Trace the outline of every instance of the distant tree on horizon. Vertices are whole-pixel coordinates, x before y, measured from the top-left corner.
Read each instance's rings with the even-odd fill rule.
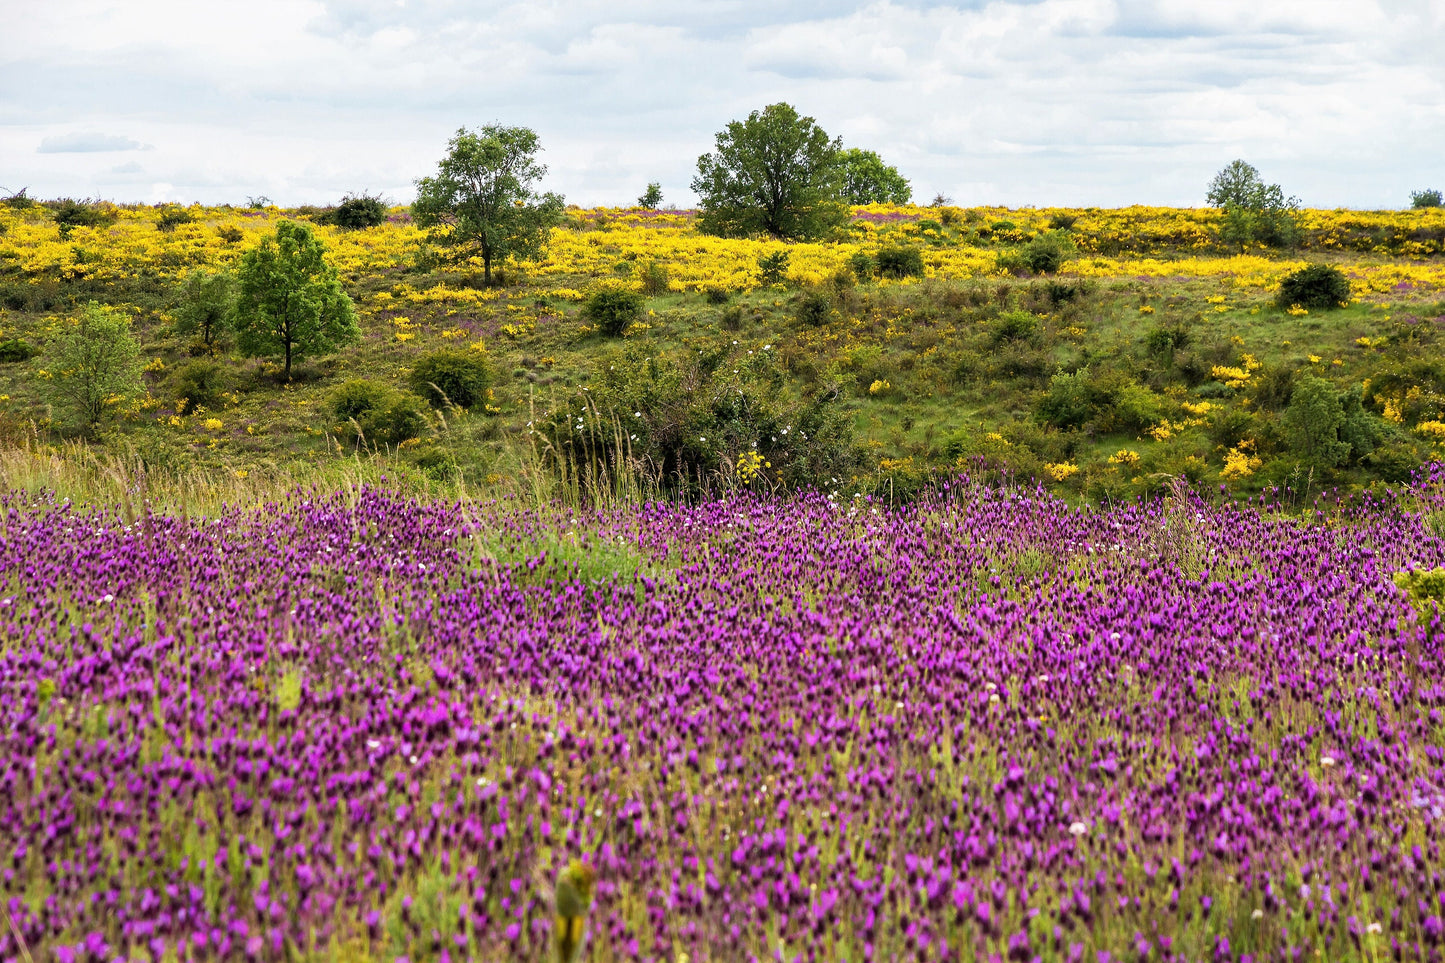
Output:
[[[896,168],[885,164],[875,151],[853,148],[840,151],[840,161],[842,168],[842,189],[844,198],[851,204],[860,205],[877,203],[908,204],[912,198],[912,189],[909,181],[900,174]]]

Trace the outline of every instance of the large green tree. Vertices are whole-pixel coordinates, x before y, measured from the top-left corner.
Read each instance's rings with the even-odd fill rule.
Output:
[[[732,238],[766,233],[788,241],[821,237],[846,221],[847,211],[842,194],[841,141],[829,137],[811,117],[800,116],[790,104],[779,103],[751,113],[745,121],[734,121],[716,135],[716,150],[698,158],[698,172],[691,185],[700,200],[699,228],[708,233]]]
[[[1221,240],[1242,246],[1255,242],[1274,247],[1287,247],[1297,242],[1300,232],[1298,224],[1299,198],[1285,196],[1280,184],[1264,184],[1255,167],[1242,160],[1235,160],[1216,174],[1208,186],[1207,201],[1211,206],[1222,208],[1224,213],[1220,229]]]
[[[127,317],[92,301],[74,321],[62,325],[48,346],[43,362],[50,377],[48,392],[54,402],[71,411],[87,429],[102,420],[111,404],[139,393],[143,389],[141,353]]]
[[[457,261],[481,257],[486,283],[491,284],[493,264],[512,258],[536,258],[544,249],[551,228],[563,219],[564,199],[555,193],[538,193],[533,186],[548,170],[535,159],[540,147],[537,135],[529,128],[488,125],[474,133],[461,128],[448,143],[448,151],[435,176],[416,180],[417,197],[411,208],[418,224],[431,229],[430,240],[450,252]]]
[[[225,336],[231,323],[235,297],[234,279],[225,273],[196,270],[187,276],[177,293],[174,311],[176,333],[194,337],[202,344],[208,354],[213,354]]]
[[[247,356],[284,356],[284,378],[290,381],[293,359],[328,352],[361,339],[354,304],[342,288],[336,271],[324,258],[324,246],[308,225],[282,220],[273,237],[264,237],[259,245],[244,254],[236,273],[237,287],[235,322],[238,349]]]
[[[906,204],[911,201],[912,193],[910,182],[900,174],[896,168],[885,164],[876,152],[854,148],[843,150],[840,155],[842,168],[842,189],[844,198],[851,204],[861,205],[879,203]]]

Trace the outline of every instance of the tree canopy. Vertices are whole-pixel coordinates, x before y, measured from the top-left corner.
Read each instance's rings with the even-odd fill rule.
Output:
[[[858,205],[879,203],[906,204],[911,201],[912,193],[910,182],[900,174],[896,168],[885,164],[876,152],[853,148],[840,151],[840,161],[842,168],[842,193],[848,203]]]
[[[786,240],[819,238],[844,222],[848,214],[842,195],[841,140],[829,138],[812,117],[800,116],[790,104],[779,103],[751,113],[745,121],[734,121],[716,135],[716,150],[698,158],[698,172],[691,185],[700,198],[699,229],[720,236],[741,237],[765,233]]]
[[[1207,203],[1225,210],[1220,230],[1221,240],[1243,246],[1255,242],[1274,247],[1283,247],[1295,243],[1300,235],[1296,216],[1300,207],[1300,198],[1286,196],[1279,184],[1265,184],[1254,166],[1238,158],[1218,172],[1210,182],[1207,193]]]
[[[238,268],[235,319],[238,349],[247,356],[284,355],[284,378],[290,380],[293,358],[331,351],[360,339],[360,330],[353,304],[342,288],[335,269],[324,260],[324,247],[310,226],[290,221],[279,222],[275,235],[263,238],[258,246],[244,253]]]
[[[431,229],[430,240],[451,252],[457,261],[481,257],[486,283],[491,284],[493,263],[538,256],[544,249],[550,229],[563,219],[564,198],[554,193],[538,193],[533,186],[548,170],[535,159],[540,147],[537,135],[529,128],[488,125],[473,133],[463,128],[448,142],[448,154],[439,162],[437,175],[416,180],[417,197],[411,209],[418,224]]]
[[[92,301],[73,322],[62,324],[47,349],[45,364],[50,377],[49,392],[54,402],[70,409],[87,429],[101,421],[110,405],[140,392],[143,388],[141,353],[127,317]]]

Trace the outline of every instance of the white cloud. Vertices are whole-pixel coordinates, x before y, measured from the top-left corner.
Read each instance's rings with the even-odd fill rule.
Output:
[[[148,146],[128,137],[91,132],[74,132],[44,137],[36,149],[38,153],[86,153],[149,150]]]
[[[942,190],[964,203],[1198,203],[1213,171],[1239,155],[1310,205],[1398,206],[1438,174],[1445,148],[1445,72],[1429,39],[1445,33],[1445,0],[991,0],[839,4],[830,0],[749,0],[696,4],[656,0],[545,0],[477,3],[464,0],[221,0],[203,5],[183,0],[53,0],[10,22],[0,44],[0,146],[9,178],[29,182],[38,196],[133,189],[174,190],[176,200],[236,201],[261,192],[287,203],[332,201],[348,190],[371,189],[409,200],[413,179],[431,172],[455,129],[496,121],[536,128],[551,172],[546,186],[582,203],[626,203],[650,180],[661,180],[669,200],[687,204],[695,161],[726,121],[784,99],[851,144],[875,149],[909,176],[921,198]],[[81,144],[77,131],[127,130],[112,143],[155,144],[143,171],[117,171],[102,155],[52,151],[34,158],[35,144]]]

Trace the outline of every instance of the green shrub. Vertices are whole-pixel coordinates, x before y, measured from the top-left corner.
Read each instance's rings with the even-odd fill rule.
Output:
[[[239,228],[233,225],[224,225],[217,229],[217,233],[221,240],[227,244],[235,244],[240,242],[244,236],[244,232]]]
[[[166,205],[162,210],[157,220],[156,225],[159,230],[169,233],[177,227],[194,221],[194,216],[185,208],[178,205]]]
[[[388,211],[387,205],[381,197],[364,193],[357,195],[346,195],[339,204],[322,218],[323,221],[344,229],[364,229],[378,226],[386,222]]]
[[[638,262],[636,266],[637,279],[645,295],[652,297],[664,294],[668,291],[669,273],[666,267],[652,260]]]
[[[392,389],[381,383],[363,379],[353,379],[344,383],[333,392],[330,398],[331,409],[339,417],[345,419],[357,418],[383,404],[392,393]]]
[[[1096,370],[1086,367],[1072,374],[1060,373],[1052,376],[1047,390],[1035,407],[1036,416],[1043,424],[1063,429],[1080,429],[1101,433],[1121,431],[1141,432],[1157,422],[1160,416],[1160,399],[1155,393],[1121,372],[1108,369]]]
[[[990,333],[991,344],[995,347],[1006,343],[1033,340],[1040,331],[1040,319],[1028,311],[1006,311],[993,324]]]
[[[1283,416],[1286,437],[1292,450],[1303,457],[1327,467],[1333,467],[1343,463],[1351,453],[1352,444],[1340,438],[1340,430],[1345,427],[1346,417],[1340,393],[1330,382],[1306,372],[1296,379],[1290,403]]]
[[[1160,357],[1172,362],[1175,352],[1188,346],[1192,339],[1189,330],[1181,325],[1163,325],[1151,329],[1145,336],[1145,348],[1151,356]]]
[[[1322,264],[1314,264],[1286,276],[1282,281],[1275,301],[1280,308],[1287,308],[1297,305],[1309,309],[1334,309],[1347,304],[1351,297],[1351,287],[1348,278],[1338,269]]]
[[[1077,215],[1069,214],[1060,212],[1056,212],[1049,217],[1049,226],[1051,230],[1062,231],[1067,231],[1073,228],[1077,221]]]
[[[796,320],[802,324],[817,327],[827,324],[833,312],[832,300],[825,293],[818,291],[812,291],[803,295],[798,302],[795,314]]]
[[[466,409],[484,403],[492,380],[489,361],[485,353],[472,349],[442,349],[423,356],[414,364],[409,379],[412,389],[434,407],[439,408],[451,405]]]
[[[1066,260],[1075,253],[1075,246],[1066,233],[1058,230],[1050,230],[1036,236],[1025,245],[1018,255],[1022,263],[1034,274],[1052,274],[1060,270]]]
[[[419,399],[376,382],[359,379],[343,383],[330,398],[332,411],[344,422],[337,427],[341,436],[355,443],[393,446],[419,436],[426,426],[426,420]]]
[[[847,264],[857,280],[871,279],[874,275],[877,266],[872,256],[863,251],[855,251],[849,258]]]
[[[83,201],[65,198],[47,204],[62,236],[67,238],[74,227],[101,227],[108,226],[116,221],[117,216],[113,211],[97,202]]]
[[[23,339],[15,338],[0,339],[0,363],[7,363],[24,362],[38,355],[39,351]]]
[[[790,257],[790,252],[785,250],[779,250],[768,254],[760,255],[757,260],[759,271],[759,281],[762,286],[770,286],[784,283],[786,279],[786,273]]]
[[[84,427],[91,428],[111,413],[113,404],[139,393],[143,389],[140,347],[132,332],[129,316],[91,301],[73,322],[62,322],[46,349],[45,367],[54,374],[46,384],[46,390],[57,407],[68,409]]]
[[[235,300],[235,282],[228,274],[198,270],[189,274],[176,293],[173,304],[175,333],[195,337],[206,352],[213,352],[222,344],[230,330]]]
[[[1442,207],[1442,191],[1435,189],[1425,189],[1420,191],[1411,191],[1412,208],[1419,209]]]
[[[36,201],[28,196],[27,192],[28,188],[22,188],[0,199],[0,202],[9,207],[16,210],[24,210],[36,205]]]
[[[705,290],[705,296],[707,303],[715,306],[725,304],[731,299],[731,293],[723,287],[711,286]]]
[[[216,409],[223,403],[222,393],[227,389],[228,372],[222,365],[207,359],[192,360],[177,370],[171,380],[172,393],[177,400],[177,413],[183,415],[192,413],[198,408]]]
[[[922,277],[925,272],[922,256],[918,248],[906,246],[890,246],[879,249],[876,259],[877,271],[880,276],[898,279],[909,276]]]
[[[596,328],[606,335],[614,337],[622,335],[626,328],[640,316],[644,300],[640,294],[628,290],[613,288],[602,288],[593,292],[584,303],[582,313]]]

